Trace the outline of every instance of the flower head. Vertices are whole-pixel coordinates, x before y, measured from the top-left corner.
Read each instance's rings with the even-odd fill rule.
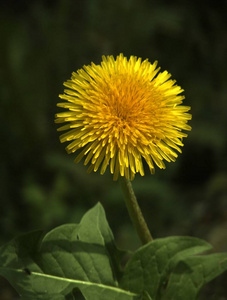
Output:
[[[66,148],[68,153],[78,152],[75,163],[85,157],[84,165],[90,164],[88,171],[97,171],[99,168],[102,175],[109,166],[115,181],[119,176],[124,176],[128,179],[133,179],[137,172],[144,176],[143,159],[148,165],[152,174],[156,165],[160,168],[165,168],[164,160],[169,161],[175,161],[177,155],[176,151],[181,152],[180,146],[183,146],[182,139],[188,135],[181,130],[192,130],[187,123],[192,117],[188,112],[190,107],[181,105],[184,98],[181,87],[175,84],[174,80],[170,79],[171,75],[166,71],[160,72],[156,61],[152,64],[147,60],[131,56],[129,60],[121,54],[115,58],[111,56],[103,57],[100,66],[93,63],[73,73],[71,79],[64,83],[66,88],[60,98],[67,101],[56,104],[67,111],[56,114],[56,123],[67,123],[57,130],[67,132],[60,136],[60,142],[70,142]]]

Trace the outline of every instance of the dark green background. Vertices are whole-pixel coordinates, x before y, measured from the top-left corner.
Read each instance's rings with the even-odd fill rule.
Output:
[[[191,106],[193,118],[190,124],[193,128],[185,142],[183,152],[175,163],[167,163],[167,170],[157,170],[153,177],[146,168],[146,177],[136,176],[133,185],[140,204],[154,237],[160,237],[172,235],[189,235],[204,238],[214,246],[214,251],[227,251],[227,72],[227,1],[191,1],[99,0],[23,1],[1,1],[0,12],[1,48],[0,57],[1,142],[0,165],[1,172],[0,189],[0,245],[8,241],[18,233],[39,228],[47,230],[66,222],[78,222],[85,211],[99,201],[104,205],[108,219],[120,247],[134,249],[139,246],[139,242],[130,223],[118,182],[113,182],[109,172],[102,176],[98,174],[87,174],[82,162],[76,166],[73,162],[74,155],[67,155],[56,131],[57,127],[54,123],[54,114],[60,111],[56,106],[58,94],[63,92],[63,82],[70,78],[72,72],[91,62],[99,63],[103,54],[117,55],[122,52],[125,56],[135,55],[151,61],[158,60],[162,70],[168,70],[177,81],[185,90],[185,105]],[[227,299],[226,274],[208,285],[203,291],[200,299]],[[0,300],[17,299],[7,282],[3,278],[0,282]]]

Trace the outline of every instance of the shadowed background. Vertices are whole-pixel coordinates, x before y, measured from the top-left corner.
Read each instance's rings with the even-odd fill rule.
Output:
[[[56,106],[59,94],[63,92],[63,82],[70,78],[72,72],[91,62],[99,64],[102,55],[117,55],[122,52],[126,56],[135,55],[151,61],[158,60],[162,72],[166,69],[185,91],[186,100],[184,104],[192,107],[192,130],[184,141],[183,152],[174,163],[167,163],[165,171],[156,169],[156,175],[150,175],[147,167],[145,177],[136,176],[133,185],[142,210],[154,237],[162,237],[172,235],[190,235],[205,239],[214,246],[214,251],[227,251],[227,83],[227,1],[164,1],[126,0],[122,1],[99,0],[17,1],[3,1],[0,7],[1,57],[0,113],[1,119],[0,187],[1,195],[0,206],[0,246],[19,233],[40,228],[47,230],[67,222],[79,222],[82,215],[99,201],[103,204],[118,245],[123,248],[136,249],[140,244],[130,222],[123,200],[123,196],[118,182],[114,182],[108,171],[102,176],[97,173],[87,174],[82,162],[76,166],[73,162],[75,155],[67,155],[64,148],[67,144],[61,145],[54,121],[54,114],[61,111]],[[201,299],[227,299],[226,283],[227,273],[209,284],[201,293]],[[2,277],[0,281],[0,299],[18,299],[16,294]]]

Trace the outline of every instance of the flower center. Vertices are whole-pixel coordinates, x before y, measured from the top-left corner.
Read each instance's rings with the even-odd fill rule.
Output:
[[[141,83],[133,78],[123,76],[123,74],[119,79],[119,74],[117,78],[113,78],[108,82],[106,84],[104,91],[105,95],[103,100],[106,105],[104,107],[103,113],[114,121],[115,124],[112,124],[116,127],[125,129],[125,128],[134,124],[144,115],[146,103],[146,100],[142,92]]]

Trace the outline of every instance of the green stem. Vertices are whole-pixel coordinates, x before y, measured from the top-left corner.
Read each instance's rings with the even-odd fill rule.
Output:
[[[121,185],[124,193],[126,205],[131,219],[134,226],[137,232],[142,243],[145,244],[153,240],[149,230],[145,220],[139,206],[135,195],[133,190],[132,185],[130,180],[125,179],[125,177],[121,177]]]

